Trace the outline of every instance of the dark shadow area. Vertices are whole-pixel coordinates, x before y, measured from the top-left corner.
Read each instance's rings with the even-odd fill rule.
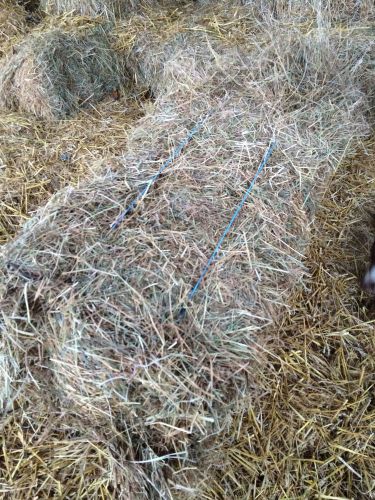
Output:
[[[31,13],[36,12],[39,8],[40,3],[39,0],[18,0],[17,3],[23,6],[27,12]]]

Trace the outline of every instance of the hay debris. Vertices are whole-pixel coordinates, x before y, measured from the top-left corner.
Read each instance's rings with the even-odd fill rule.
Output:
[[[3,457],[0,461],[0,489],[2,497],[13,500],[26,500],[32,498],[84,498],[110,498],[143,500],[147,498],[147,479],[139,466],[126,460],[121,451],[121,435],[107,434],[85,428],[83,423],[61,414],[53,404],[46,404],[36,395],[33,401],[34,407],[27,401],[19,399],[22,407],[3,421],[0,442]]]
[[[26,19],[26,12],[23,7],[20,6],[9,0],[0,0],[0,57],[2,57],[6,49],[3,47],[9,47],[16,37],[25,33],[27,28]]]
[[[0,108],[10,110],[31,113],[39,117],[53,119],[65,117],[75,112],[82,106],[99,101],[107,94],[119,87],[121,80],[120,68],[115,53],[111,49],[107,33],[103,27],[98,26],[81,30],[76,34],[57,29],[32,34],[28,37],[17,48],[17,52],[9,56],[3,64],[0,79]]]
[[[11,239],[23,223],[58,190],[68,185],[76,186],[83,180],[95,177],[99,168],[105,162],[108,168],[116,169],[116,162],[111,162],[110,157],[116,153],[119,154],[126,148],[128,131],[132,123],[144,113],[143,108],[146,104],[134,98],[122,97],[118,100],[116,96],[106,99],[95,106],[81,111],[70,121],[44,122],[31,116],[26,117],[17,113],[0,113],[0,131],[1,141],[0,164],[0,245]]]

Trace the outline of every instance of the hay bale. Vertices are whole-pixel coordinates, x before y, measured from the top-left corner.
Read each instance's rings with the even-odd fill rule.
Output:
[[[0,79],[0,108],[15,111],[23,111],[45,118],[62,118],[77,111],[81,106],[86,106],[92,102],[96,102],[118,87],[120,82],[120,70],[116,55],[111,48],[106,31],[100,25],[93,28],[88,28],[77,33],[54,29],[30,35],[23,43],[18,46],[15,54],[10,54],[3,64]]]
[[[255,29],[252,15],[238,9],[227,13],[228,18],[178,20],[161,44],[155,48],[155,26],[151,18],[148,36],[127,44],[129,72],[155,92],[155,105],[133,129],[125,152],[116,158],[124,168],[113,172],[104,169],[101,178],[55,195],[1,252],[0,287],[7,355],[19,360],[21,371],[29,353],[43,345],[42,363],[50,373],[60,406],[90,420],[93,426],[121,431],[159,497],[170,498],[182,492],[202,497],[200,480],[214,468],[203,467],[205,457],[215,454],[217,443],[230,428],[235,415],[247,412],[250,400],[257,392],[256,374],[267,350],[267,327],[289,308],[288,298],[304,278],[304,255],[313,214],[328,175],[337,167],[340,157],[352,149],[352,138],[368,134],[367,113],[371,107],[361,83],[370,58],[367,52],[369,36],[362,31],[343,34],[327,29],[322,43],[321,32],[304,30],[305,26],[257,26],[257,44],[243,34]],[[207,259],[255,172],[272,133],[277,136],[278,150],[257,184],[252,197],[222,249],[219,262],[213,267],[194,304],[189,305],[186,321],[177,324],[175,314]],[[199,115],[212,112],[203,129],[132,217],[117,232],[109,232],[109,225],[195,123]],[[25,356],[19,355],[19,345],[25,346]],[[165,478],[160,488],[154,478]]]
[[[0,56],[3,55],[2,45],[9,45],[13,38],[26,32],[27,25],[26,24],[26,12],[24,8],[12,1],[8,0],[0,0]]]

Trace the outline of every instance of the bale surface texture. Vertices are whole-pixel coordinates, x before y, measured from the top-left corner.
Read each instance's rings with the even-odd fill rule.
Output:
[[[139,0],[85,0],[81,1],[75,0],[41,0],[41,9],[45,11],[46,13],[55,15],[58,14],[71,13],[76,15],[89,16],[104,16],[110,18],[121,15],[125,11],[127,11],[139,4]]]
[[[48,14],[57,15],[69,13],[74,15],[78,15],[92,17],[104,17],[110,19],[120,19],[127,16],[132,12],[146,10],[151,7],[156,8],[166,4],[173,8],[181,6],[188,2],[184,0],[97,0],[41,0],[40,5],[42,10]]]
[[[54,29],[29,35],[17,48],[14,54],[10,54],[2,63],[0,79],[0,107],[13,111],[20,111],[34,114],[39,117],[54,119],[64,117],[76,111],[79,107],[99,100],[119,86],[120,80],[119,68],[115,53],[111,49],[105,30],[99,26],[75,33]]]

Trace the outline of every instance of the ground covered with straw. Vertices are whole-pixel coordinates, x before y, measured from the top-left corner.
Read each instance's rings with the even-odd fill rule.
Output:
[[[1,422],[0,491],[8,498],[372,498],[374,487],[372,302],[361,295],[358,283],[371,244],[371,196],[374,186],[372,127],[374,91],[374,13],[370,3],[333,2],[326,9],[318,2],[219,2],[138,3],[116,21],[104,11],[43,18],[17,45],[16,56],[25,67],[45,53],[57,22],[73,53],[86,53],[87,44],[75,45],[92,24],[105,32],[116,83],[82,103],[79,78],[63,101],[78,98],[63,121],[60,113],[40,113],[41,107],[5,105],[0,117],[2,143],[0,176],[2,249],[0,255],[0,400]],[[28,94],[30,87],[45,109],[62,109],[54,104],[62,95],[60,78],[70,76],[79,63],[55,52],[52,65],[43,62],[44,76],[51,75],[52,86],[39,78],[15,80],[13,54],[4,50],[2,99]],[[270,141],[278,145],[207,277],[193,302],[186,297],[250,182]],[[153,185],[146,183],[192,129],[197,131],[170,169]],[[111,225],[142,188],[147,195],[114,231]],[[84,64],[84,81],[95,82],[97,65]],[[100,15],[95,21],[76,15]]]
[[[75,185],[82,180],[96,175],[96,166],[109,159],[112,153],[126,147],[127,135],[131,124],[144,113],[144,105],[137,99],[125,99],[115,95],[109,97],[93,108],[83,111],[70,120],[51,124],[37,119],[31,115],[27,116],[17,113],[0,113],[0,133],[2,137],[2,148],[0,152],[2,167],[0,190],[0,242],[4,243],[12,237],[20,226],[42,204],[47,201],[54,192],[67,185]],[[111,133],[107,133],[110,127]]]
[[[24,34],[26,31],[27,26],[26,21],[26,12],[24,8],[9,0],[1,0],[0,5],[0,57],[6,51],[6,47],[10,46],[18,36]]]

